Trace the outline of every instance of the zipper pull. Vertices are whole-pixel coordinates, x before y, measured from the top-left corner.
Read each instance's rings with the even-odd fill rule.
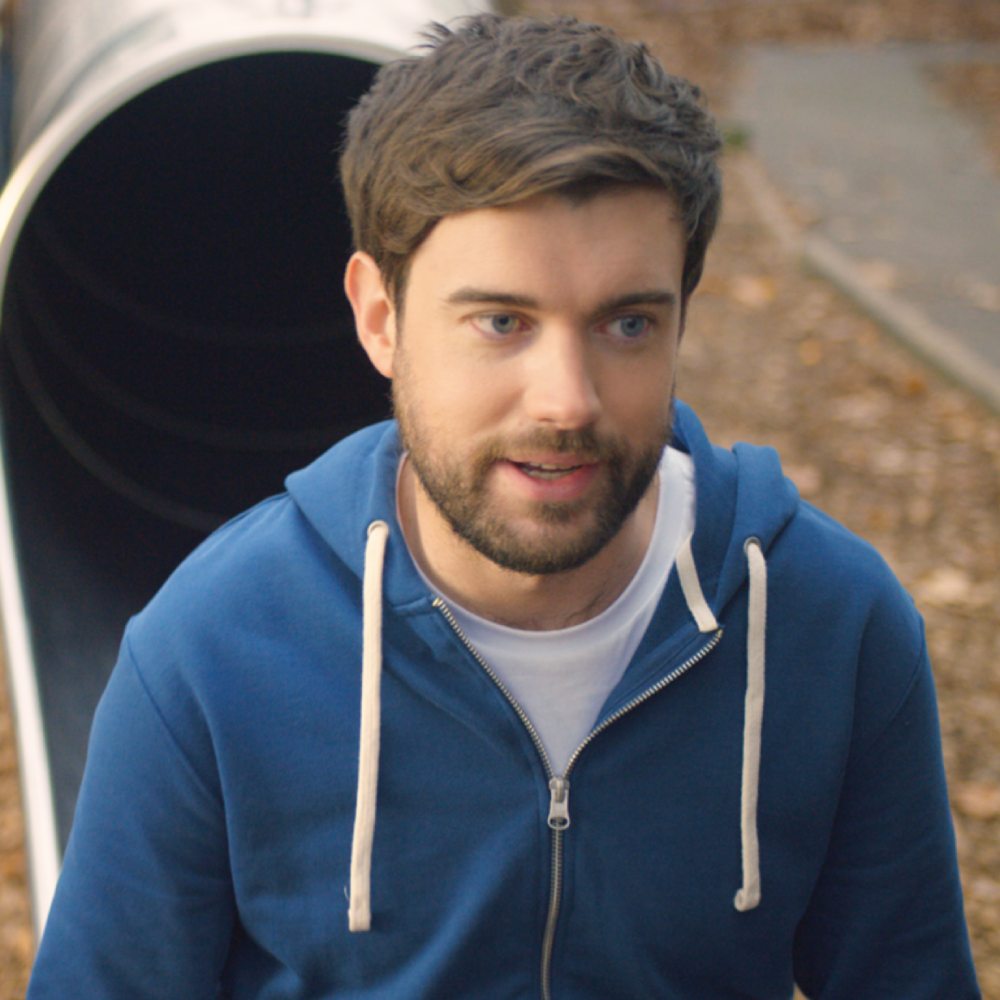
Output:
[[[548,817],[548,826],[554,830],[566,830],[570,824],[570,818],[568,808],[569,782],[565,777],[552,777],[549,782],[550,796],[550,807]]]

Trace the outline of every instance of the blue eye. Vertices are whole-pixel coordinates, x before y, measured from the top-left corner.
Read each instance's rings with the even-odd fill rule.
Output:
[[[519,323],[518,318],[511,314],[498,313],[500,314],[494,314],[489,317],[489,324],[493,332],[499,334],[509,334],[514,332],[518,329]]]
[[[485,335],[501,338],[505,338],[522,330],[524,325],[523,320],[515,314],[498,312],[485,314],[475,317],[472,322],[476,329]]]
[[[614,320],[607,325],[610,332],[626,340],[634,340],[644,335],[649,331],[651,324],[649,318],[639,315],[627,315]]]

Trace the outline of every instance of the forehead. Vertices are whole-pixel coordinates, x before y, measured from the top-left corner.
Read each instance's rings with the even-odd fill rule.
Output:
[[[600,300],[608,295],[654,287],[679,293],[685,247],[684,228],[674,201],[666,191],[640,187],[616,188],[582,197],[547,193],[507,206],[478,209],[445,217],[434,228],[412,257],[406,299],[446,298],[454,288],[469,287],[541,298],[550,302]]]

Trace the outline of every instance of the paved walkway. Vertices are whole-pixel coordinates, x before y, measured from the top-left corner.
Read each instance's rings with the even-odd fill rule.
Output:
[[[1000,45],[968,44],[902,44],[878,47],[764,47],[750,50],[746,78],[733,107],[733,117],[750,130],[752,146],[764,164],[771,181],[816,219],[803,248],[807,260],[861,302],[893,332],[1000,410],[1000,179],[974,126],[937,94],[928,78],[933,63],[1000,61]]]

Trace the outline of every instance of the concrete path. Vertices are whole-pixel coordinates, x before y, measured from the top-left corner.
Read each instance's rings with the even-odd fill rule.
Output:
[[[769,179],[815,220],[803,247],[807,261],[846,290],[897,335],[1000,411],[1000,179],[973,124],[942,100],[930,83],[929,72],[934,63],[1000,61],[1000,45],[972,44],[912,44],[875,47],[763,47],[749,50],[745,80],[732,109],[735,121],[749,129],[752,147],[764,164]]]

